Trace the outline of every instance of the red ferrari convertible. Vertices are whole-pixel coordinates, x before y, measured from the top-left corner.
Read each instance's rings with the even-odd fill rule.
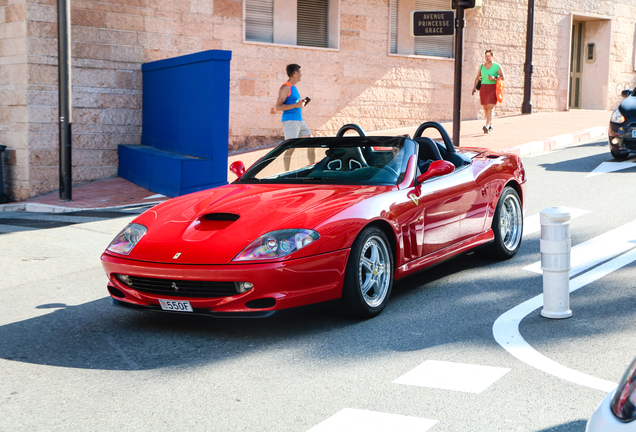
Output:
[[[101,258],[109,280],[108,289],[115,305],[136,309],[205,314],[213,316],[268,316],[278,311],[327,302],[337,303],[347,314],[366,319],[381,313],[390,298],[393,281],[477,247],[502,260],[514,256],[520,247],[523,225],[523,201],[526,178],[521,160],[518,156],[474,148],[455,148],[442,125],[430,121],[420,126],[413,137],[367,137],[357,125],[345,125],[336,136],[286,140],[247,170],[239,161],[229,167],[239,178],[231,184],[171,199],[144,212],[115,237]],[[442,143],[421,135],[428,128],[438,129]],[[357,130],[360,136],[344,135],[349,129]]]

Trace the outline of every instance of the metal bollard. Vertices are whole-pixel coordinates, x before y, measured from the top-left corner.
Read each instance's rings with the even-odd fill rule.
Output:
[[[540,245],[541,257],[541,268],[543,272],[543,298],[544,306],[541,312],[542,317],[560,319],[571,317],[572,313],[569,302],[569,278],[570,262],[571,242],[569,228],[571,217],[571,213],[561,207],[552,207],[544,210],[540,213],[541,233]]]

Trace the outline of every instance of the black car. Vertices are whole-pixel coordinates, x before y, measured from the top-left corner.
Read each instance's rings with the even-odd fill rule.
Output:
[[[636,151],[636,88],[633,90],[623,90],[621,94],[625,99],[612,114],[609,125],[608,132],[609,145],[611,154],[615,159],[622,160],[627,159],[631,151]]]

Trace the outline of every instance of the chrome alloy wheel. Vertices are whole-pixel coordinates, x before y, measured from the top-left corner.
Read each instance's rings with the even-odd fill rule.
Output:
[[[361,252],[358,270],[358,280],[363,300],[370,307],[377,307],[383,303],[388,291],[391,280],[391,276],[389,272],[390,261],[390,257],[388,249],[383,239],[376,235],[369,237],[363,247]]]
[[[518,246],[521,240],[523,224],[523,218],[521,206],[518,197],[514,194],[507,194],[503,203],[499,217],[500,217],[500,221],[499,225],[503,246],[510,251],[515,250]]]

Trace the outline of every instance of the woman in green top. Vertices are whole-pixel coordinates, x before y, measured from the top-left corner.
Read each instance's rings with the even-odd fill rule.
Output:
[[[504,79],[503,71],[500,65],[492,61],[493,54],[491,50],[485,50],[485,63],[480,65],[477,76],[475,80],[472,93],[475,94],[477,83],[481,80],[480,97],[480,102],[484,109],[486,118],[486,125],[483,126],[484,133],[493,133],[492,120],[494,108],[497,103],[496,92],[496,82],[497,78]]]

